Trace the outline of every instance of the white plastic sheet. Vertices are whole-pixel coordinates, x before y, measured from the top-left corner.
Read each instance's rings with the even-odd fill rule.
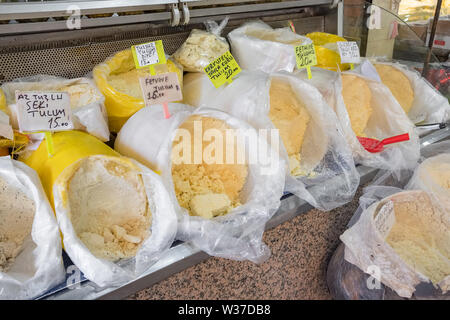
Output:
[[[35,171],[21,162],[11,160],[10,157],[0,157],[0,176],[4,179],[13,187],[20,190],[28,197],[34,201],[35,207],[35,211],[32,228],[30,236],[26,239],[22,250],[15,260],[10,269],[6,272],[0,272],[0,299],[31,299],[36,297],[65,280],[65,272],[62,260],[62,251],[61,240],[58,226],[52,209],[48,201],[38,176]]]
[[[270,72],[285,71],[292,72],[296,66],[295,49],[296,45],[313,43],[310,39],[299,35],[291,31],[289,27],[283,28],[273,29],[268,25],[261,21],[254,21],[243,24],[241,27],[235,29],[228,34],[233,55],[242,69],[255,71],[256,70],[272,73]]]
[[[139,163],[134,163],[140,168],[151,215],[151,234],[142,244],[135,257],[114,262],[98,258],[94,256],[78,237],[69,218],[70,211],[70,207],[66,205],[68,201],[63,201],[62,193],[64,182],[58,178],[55,182],[53,188],[53,193],[55,201],[55,209],[58,222],[63,236],[64,248],[67,253],[73,262],[83,273],[85,277],[99,286],[118,286],[134,279],[151,267],[172,244],[176,233],[177,226],[176,215],[169,194],[163,184],[160,176]],[[60,176],[64,176],[64,171]]]
[[[191,115],[197,115],[214,118],[224,121],[232,128],[246,130],[255,133],[257,132],[245,122],[217,110],[202,108],[195,110],[191,107],[183,104],[169,103],[171,118],[165,119],[162,110],[162,106],[157,105],[144,108],[131,117],[119,133],[115,143],[115,149],[120,153],[136,159],[160,172],[165,184],[169,190],[178,214],[178,228],[177,239],[191,243],[211,255],[238,260],[248,260],[259,263],[270,257],[270,250],[262,241],[262,236],[266,222],[270,219],[279,207],[284,185],[284,163],[279,158],[277,153],[268,146],[265,139],[258,138],[258,143],[263,149],[268,151],[268,161],[265,165],[249,162],[249,143],[245,140],[246,154],[246,163],[248,163],[248,177],[241,194],[242,205],[231,210],[228,214],[210,219],[189,215],[186,209],[179,206],[175,193],[172,178],[171,165],[171,156],[172,142],[175,136],[177,128]]]
[[[395,170],[414,167],[418,160],[420,155],[420,150],[419,139],[414,125],[407,116],[388,88],[384,85],[376,81],[361,76],[355,73],[351,74],[365,79],[371,91],[372,95],[371,106],[373,110],[372,116],[370,117],[364,132],[367,137],[380,140],[397,135],[409,133],[410,141],[387,145],[383,151],[379,153],[371,153],[364,149],[358,140],[351,126],[349,116],[342,95],[342,84],[340,73],[317,68],[312,68],[312,78],[309,82],[321,91],[326,100],[334,109],[344,132],[345,137],[352,150],[356,162],[371,167],[389,170]],[[301,70],[294,73],[302,79],[307,79],[306,70]]]

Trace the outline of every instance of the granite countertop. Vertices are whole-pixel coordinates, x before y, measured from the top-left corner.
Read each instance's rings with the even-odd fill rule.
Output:
[[[352,202],[340,208],[327,212],[312,210],[265,232],[264,240],[272,252],[271,257],[265,262],[259,265],[246,261],[233,261],[225,259],[212,257],[201,263],[185,270],[131,296],[127,299],[243,299],[331,299],[326,282],[326,274],[327,266],[332,254],[339,244],[339,237],[345,230],[348,222],[356,210],[361,191],[360,189]]]

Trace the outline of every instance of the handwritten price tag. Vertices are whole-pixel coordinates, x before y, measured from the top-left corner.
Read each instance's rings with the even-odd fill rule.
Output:
[[[166,63],[166,60],[163,45],[161,39],[156,41],[137,45],[131,47],[133,58],[137,69],[146,67],[157,64],[162,64]]]
[[[16,91],[16,101],[18,112],[18,117],[19,127],[21,132],[58,131],[72,130],[74,127],[72,121],[72,116],[70,104],[70,98],[68,92],[38,92],[32,91],[24,92]]]
[[[140,78],[140,83],[144,98],[146,106],[157,104],[161,104],[176,101],[182,100],[182,93],[177,74],[174,72],[158,75],[154,75]]]
[[[310,67],[313,66],[317,65],[317,57],[315,51],[314,45],[312,42],[311,44],[301,45],[295,47],[296,60],[298,69],[305,68],[307,69],[308,77],[310,80],[311,76],[311,71]]]
[[[352,41],[346,42],[348,41],[339,41],[341,42],[337,42],[337,44],[341,60],[341,63],[360,63],[360,54],[358,46],[356,42]]]
[[[234,76],[235,76],[241,72],[241,69],[236,61],[232,55],[228,50],[227,52],[212,62],[204,68],[205,73],[206,73],[212,82],[216,89],[226,83],[231,83]]]
[[[317,59],[315,51],[314,44],[312,43],[310,44],[304,45],[300,45],[295,47],[296,58],[297,66],[299,69],[313,66],[317,65]]]

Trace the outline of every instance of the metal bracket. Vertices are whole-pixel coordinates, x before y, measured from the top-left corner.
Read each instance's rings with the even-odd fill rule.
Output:
[[[183,15],[183,20],[182,24],[185,25],[187,25],[189,23],[190,19],[190,12],[188,6],[186,2],[181,2]]]
[[[178,8],[178,4],[171,4],[171,20],[170,22],[171,26],[178,26],[180,23],[180,12]]]

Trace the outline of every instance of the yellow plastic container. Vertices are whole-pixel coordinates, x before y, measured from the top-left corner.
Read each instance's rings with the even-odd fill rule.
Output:
[[[7,114],[9,114],[6,102],[6,98],[2,90],[0,88],[0,111],[2,111],[6,113]]]
[[[82,158],[93,155],[100,155],[122,157],[118,153],[98,139],[91,135],[80,131],[65,131],[52,134],[54,149],[54,153],[50,158],[48,155],[46,141],[42,141],[37,150],[32,153],[27,158],[21,157],[18,158],[37,172],[52,206],[54,205],[54,201],[52,189],[56,180],[63,170]]]
[[[119,52],[101,64],[96,66],[93,70],[93,77],[97,86],[105,97],[105,105],[107,110],[109,122],[109,129],[113,132],[118,132],[125,122],[136,112],[145,106],[143,99],[140,99],[118,91],[107,82],[110,75],[115,75],[128,72],[135,69],[135,65],[132,54],[131,49],[127,49]],[[173,62],[169,58],[166,65],[155,65],[155,70],[157,74],[172,72],[176,72],[178,76],[180,84],[182,87],[183,75],[183,71],[181,67]]]
[[[343,38],[336,35],[327,33],[319,32],[315,32],[305,35],[313,41],[316,53],[318,64],[315,66],[325,69],[335,71],[344,71],[350,69],[350,64],[341,64],[340,56],[338,52],[336,42],[341,41],[348,41]]]

